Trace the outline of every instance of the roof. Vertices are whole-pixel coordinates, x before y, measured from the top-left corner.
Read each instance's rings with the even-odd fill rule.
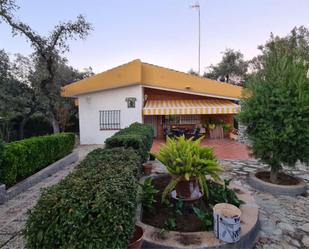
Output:
[[[106,71],[68,85],[62,88],[62,92],[61,95],[65,97],[75,97],[82,94],[100,91],[110,89],[133,85],[140,84],[146,87],[151,87],[184,92],[186,93],[197,94],[234,99],[238,99],[241,97],[242,87],[220,82],[202,77],[192,75],[188,73],[181,72],[147,63],[142,62],[138,59]]]

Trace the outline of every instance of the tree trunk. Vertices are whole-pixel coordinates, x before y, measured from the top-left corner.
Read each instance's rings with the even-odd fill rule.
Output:
[[[230,78],[228,73],[226,76],[226,82],[229,83],[229,78]]]
[[[53,116],[51,121],[53,129],[53,133],[59,133],[60,131],[59,123],[57,119],[56,121],[56,118]]]
[[[270,182],[276,184],[278,183],[278,175],[279,171],[277,167],[271,167],[270,178]]]
[[[20,140],[24,139],[24,129],[26,122],[27,124],[28,119],[26,118],[22,119],[22,120],[19,125],[19,138]]]

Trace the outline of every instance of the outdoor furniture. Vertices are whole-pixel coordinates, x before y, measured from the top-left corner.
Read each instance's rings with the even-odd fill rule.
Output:
[[[166,137],[167,136],[171,138],[174,138],[174,134],[171,129],[172,128],[165,128],[164,131],[164,136]]]

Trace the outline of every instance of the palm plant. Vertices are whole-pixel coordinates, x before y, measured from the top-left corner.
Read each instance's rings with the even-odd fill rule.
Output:
[[[168,171],[173,176],[169,184],[168,184],[163,192],[162,199],[165,199],[168,194],[173,190],[180,181],[184,180],[188,181],[191,179],[196,179],[200,185],[201,191],[208,196],[207,180],[206,176],[210,176],[216,181],[220,181],[219,173],[223,171],[223,169],[219,164],[211,148],[201,146],[200,144],[203,137],[200,138],[195,141],[191,139],[186,140],[184,136],[181,136],[175,139],[167,138],[166,144],[161,147],[158,153],[155,154],[155,157],[164,164]]]

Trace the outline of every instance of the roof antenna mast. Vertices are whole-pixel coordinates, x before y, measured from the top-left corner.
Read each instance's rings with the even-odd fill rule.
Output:
[[[198,11],[198,34],[199,32],[198,37],[198,75],[200,75],[200,49],[201,45],[200,47],[201,39],[201,31],[200,14],[200,6],[199,2],[194,3],[196,4],[190,6],[191,8],[199,10]]]

